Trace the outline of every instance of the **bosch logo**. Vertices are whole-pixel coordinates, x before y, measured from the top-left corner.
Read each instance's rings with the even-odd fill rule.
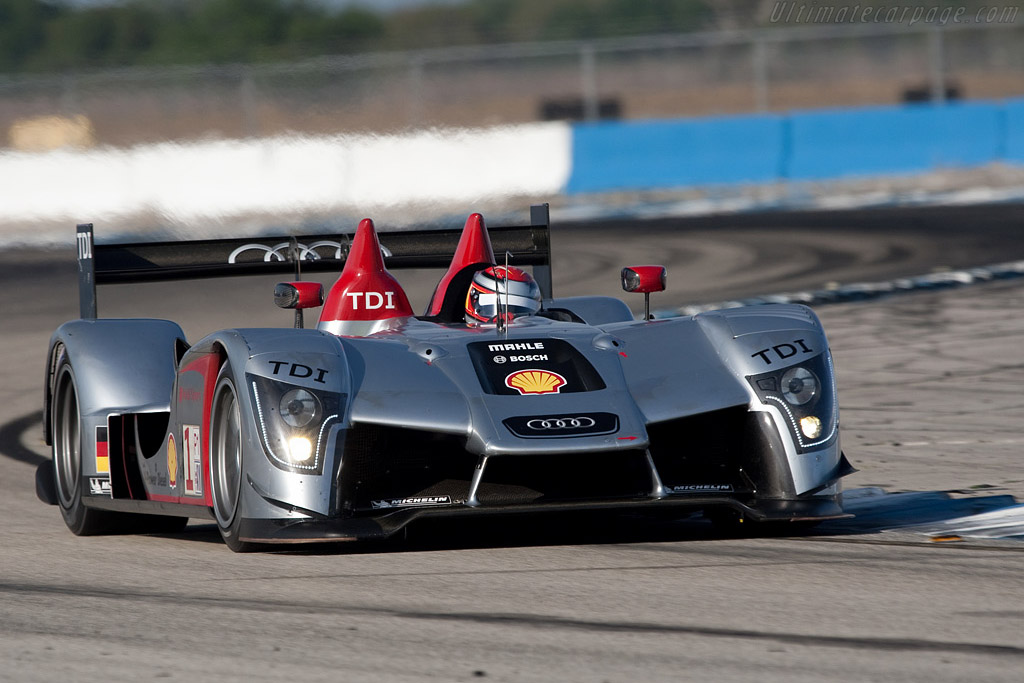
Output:
[[[526,424],[527,428],[535,431],[571,429],[588,429],[596,426],[596,422],[593,418],[585,416],[575,417],[536,419],[529,420]]]
[[[493,362],[497,364],[502,364],[506,362],[518,363],[525,362],[531,362],[548,361],[549,359],[548,355],[544,354],[535,354],[531,355],[514,355],[510,356],[500,355],[493,356]]]

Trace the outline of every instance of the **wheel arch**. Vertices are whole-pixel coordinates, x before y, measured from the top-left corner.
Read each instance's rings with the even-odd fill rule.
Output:
[[[64,342],[55,335],[50,343],[47,358],[44,382],[43,413],[42,422],[44,441],[47,446],[53,446],[52,411],[52,400],[57,367],[65,347]]]
[[[238,494],[238,523],[246,529],[252,520],[287,519],[294,515],[292,510],[320,510],[319,503],[324,501],[323,514],[328,510],[331,476],[304,476],[280,471],[265,453],[258,427],[260,421],[253,399],[251,376],[325,389],[349,396],[354,392],[350,356],[339,337],[314,330],[234,329],[219,331],[196,344],[189,353],[219,353],[221,357],[216,371],[210,371],[219,378],[205,398],[203,438],[206,456],[205,467],[211,493],[211,511],[214,515],[212,494],[216,485],[215,426],[218,390],[221,378],[230,378],[235,392],[239,414],[239,437],[243,452],[240,475],[241,485]],[[247,532],[242,534],[245,540],[237,539],[238,528],[229,528],[225,539],[234,550],[260,541]],[[304,380],[305,374],[289,374],[294,367],[313,371],[312,377]],[[347,421],[350,407],[345,403],[343,421]],[[315,385],[322,377],[326,385]]]
[[[79,395],[79,409],[83,415],[94,415],[114,411],[163,406],[165,410],[169,406],[177,362],[176,350],[186,337],[180,327],[171,321],[142,319],[134,320],[101,320],[73,320],[59,327],[51,339],[46,364],[44,387],[44,435],[48,444],[52,444],[51,407],[55,373],[62,357],[66,355],[75,371]]]

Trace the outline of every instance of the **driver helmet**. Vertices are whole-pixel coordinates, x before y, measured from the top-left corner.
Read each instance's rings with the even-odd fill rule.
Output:
[[[509,266],[492,266],[476,273],[468,291],[465,306],[465,318],[467,323],[496,323],[500,316],[507,322],[517,317],[537,314],[541,307],[541,293],[538,285],[531,275],[520,268]],[[508,289],[506,298],[506,282]]]

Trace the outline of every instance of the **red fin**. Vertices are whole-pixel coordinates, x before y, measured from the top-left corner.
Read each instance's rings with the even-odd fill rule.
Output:
[[[407,297],[399,282],[385,269],[379,241],[372,220],[363,218],[358,227],[342,273],[331,289],[323,308],[320,320],[321,324],[337,321],[374,321],[414,315]]]
[[[480,263],[495,264],[493,249],[482,214],[474,213],[468,217],[466,222],[452,262],[448,269],[437,285],[428,306],[427,315],[433,316],[440,313],[448,286],[454,276],[461,270],[467,266]]]

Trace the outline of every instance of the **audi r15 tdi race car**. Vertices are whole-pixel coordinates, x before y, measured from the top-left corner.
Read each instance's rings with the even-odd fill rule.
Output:
[[[667,319],[635,318],[626,303],[608,296],[552,297],[547,205],[532,206],[530,225],[488,229],[479,213],[470,216],[463,229],[376,233],[372,220],[362,220],[354,235],[96,245],[91,224],[78,226],[81,318],[63,324],[53,335],[45,361],[44,428],[54,456],[36,473],[37,494],[57,507],[74,534],[177,529],[192,517],[214,521],[229,548],[240,552],[275,543],[347,541],[388,537],[418,518],[504,513],[585,510],[649,511],[765,522],[822,520],[842,516],[839,479],[853,470],[841,451],[833,362],[823,328],[812,310],[800,305],[762,305]],[[295,328],[220,330],[190,344],[178,324],[166,320],[97,318],[97,284],[254,273],[295,273],[273,290],[277,305],[296,312]],[[417,316],[389,267],[446,267],[424,313]],[[648,295],[666,286],[661,266],[635,266],[622,270],[623,288]],[[326,297],[321,284],[301,280],[300,270],[341,273]],[[321,308],[315,330],[301,327],[303,309]]]

